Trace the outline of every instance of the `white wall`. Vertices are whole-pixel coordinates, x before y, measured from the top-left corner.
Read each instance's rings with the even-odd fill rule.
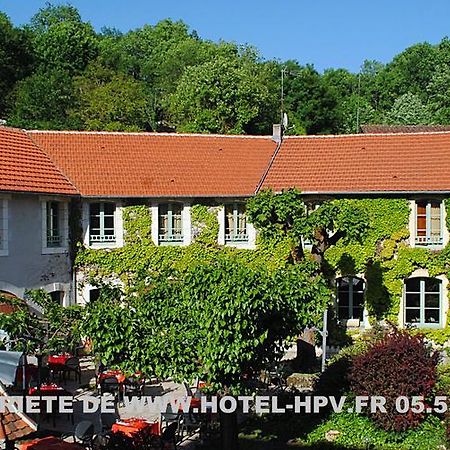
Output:
[[[70,263],[67,249],[57,254],[43,254],[43,233],[42,229],[43,215],[42,200],[39,195],[11,194],[7,200],[8,228],[8,252],[0,255],[0,289],[22,297],[25,290],[42,288],[49,292],[53,290],[61,290],[65,292],[64,303],[69,305],[70,299],[70,288],[71,282]],[[0,195],[0,199],[5,198]]]

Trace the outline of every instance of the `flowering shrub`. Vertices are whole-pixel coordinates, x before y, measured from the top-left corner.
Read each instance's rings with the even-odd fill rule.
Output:
[[[373,344],[367,352],[354,358],[349,375],[350,386],[353,393],[360,396],[383,396],[386,400],[386,413],[379,411],[370,414],[376,423],[385,430],[404,431],[418,426],[424,418],[425,413],[415,413],[410,407],[406,413],[398,413],[396,406],[396,399],[401,396],[408,397],[410,401],[413,396],[423,396],[426,404],[430,401],[437,379],[437,372],[438,354],[430,349],[426,344],[422,335],[411,336],[407,331],[394,330],[382,339]]]

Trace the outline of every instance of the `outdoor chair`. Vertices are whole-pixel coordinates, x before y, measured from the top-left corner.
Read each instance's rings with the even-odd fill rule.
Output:
[[[103,379],[100,383],[100,395],[103,395],[105,393],[109,393],[113,394],[115,398],[119,401],[120,401],[121,384],[118,381],[116,377],[110,377]]]
[[[78,378],[78,382],[81,383],[81,371],[80,362],[78,358],[76,357],[72,357],[67,360],[64,366],[64,374],[68,374],[70,380],[70,374],[73,372],[75,375],[75,382]]]
[[[173,449],[177,450],[177,441],[178,423],[173,422],[162,432],[160,439],[160,449],[163,450]]]
[[[132,377],[127,377],[124,383],[124,395],[132,396],[133,395],[137,395],[141,397],[143,396],[145,385],[145,383],[140,380],[137,379]]]
[[[175,427],[177,434],[181,428],[180,428],[182,416],[179,412],[173,412],[171,405],[168,404],[165,412],[161,413],[160,420],[161,429],[162,433],[167,429],[172,426],[172,428]]]
[[[102,428],[102,431],[109,431],[116,422],[119,416],[115,413],[103,413],[101,414],[100,415],[100,420]]]
[[[93,449],[94,431],[94,425],[91,421],[87,421],[82,421],[77,424],[74,429],[73,433],[68,435],[62,435],[61,437],[63,440],[68,437],[72,437],[74,443],[78,443],[88,449]]]
[[[181,417],[180,424],[179,434],[182,439],[185,434],[190,435],[200,430],[202,423],[198,415],[194,414],[190,412],[188,413],[183,413]]]

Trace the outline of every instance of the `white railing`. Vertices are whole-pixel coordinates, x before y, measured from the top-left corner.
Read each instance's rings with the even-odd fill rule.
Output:
[[[183,242],[183,235],[177,234],[170,235],[168,234],[162,234],[160,235],[159,236],[159,241],[162,242]]]
[[[93,243],[114,243],[116,240],[116,236],[114,235],[90,235],[90,241]]]
[[[415,239],[415,243],[421,245],[439,245],[443,244],[443,238],[440,236],[429,236],[431,237],[423,236],[416,236]]]
[[[226,234],[225,237],[225,242],[247,242],[249,239],[248,234]]]

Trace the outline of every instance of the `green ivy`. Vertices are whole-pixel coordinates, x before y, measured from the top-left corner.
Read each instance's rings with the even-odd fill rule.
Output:
[[[217,244],[219,230],[218,213],[220,205],[212,206],[194,204],[191,209],[193,241],[190,246],[155,246],[151,237],[151,213],[145,205],[123,207],[123,216],[126,246],[111,250],[93,250],[79,246],[76,265],[86,271],[94,284],[100,284],[102,279],[115,276],[122,280],[126,288],[143,274],[172,269],[184,271],[197,264],[213,262],[221,255],[240,261],[253,268],[265,267],[269,272],[289,264],[292,243],[301,228],[305,226],[304,211],[297,221],[292,211],[303,211],[298,193],[289,191],[286,199],[275,201],[268,192],[257,200],[250,199],[249,211],[258,227],[257,247],[254,251],[221,246]],[[417,269],[427,269],[431,277],[444,274],[450,276],[450,245],[438,252],[423,248],[410,248],[408,231],[410,211],[409,201],[405,199],[352,199],[349,211],[358,211],[367,216],[368,226],[362,235],[340,240],[325,252],[325,258],[333,276],[362,274],[367,281],[366,304],[372,324],[384,318],[397,323],[404,280]],[[450,334],[450,329],[426,331],[438,344],[447,341]],[[267,215],[257,213],[260,206],[280,218],[275,225],[266,220]],[[446,199],[445,204],[447,211],[447,226],[450,227],[450,200]],[[365,229],[357,224],[354,229]],[[291,201],[294,209],[288,208]]]

